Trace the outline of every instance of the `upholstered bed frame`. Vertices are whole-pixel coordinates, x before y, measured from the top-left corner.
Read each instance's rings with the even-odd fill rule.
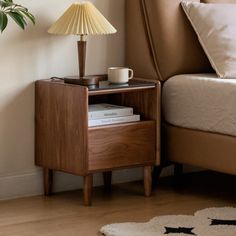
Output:
[[[126,0],[126,64],[135,70],[136,75],[143,78],[159,80],[163,83],[170,77],[178,74],[195,73],[209,73],[213,71],[203,51],[191,26],[180,7],[180,0]],[[236,174],[236,137],[188,129],[178,127],[168,124],[163,121],[162,132],[162,155],[164,159],[175,163],[186,164],[231,174]],[[236,3],[236,0],[205,0],[204,3]]]

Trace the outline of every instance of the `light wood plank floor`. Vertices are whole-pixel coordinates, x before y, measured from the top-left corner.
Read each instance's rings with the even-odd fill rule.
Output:
[[[118,185],[113,186],[113,190],[111,194],[105,194],[102,188],[94,188],[93,206],[89,208],[82,206],[82,192],[78,191],[66,193],[57,194],[50,198],[46,198],[41,196],[0,202],[0,236],[49,236],[53,235],[58,236],[89,236],[98,235],[99,228],[106,224],[118,222],[133,221],[139,222],[146,221],[157,215],[176,214],[192,214],[197,210],[209,207],[232,206],[236,206],[236,177],[218,174],[211,172],[205,172],[184,176],[181,186],[173,186],[173,178],[161,179],[158,189],[155,190],[151,198],[147,198],[143,197],[142,183],[138,182]]]

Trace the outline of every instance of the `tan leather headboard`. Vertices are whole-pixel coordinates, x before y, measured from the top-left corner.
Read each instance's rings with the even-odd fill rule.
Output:
[[[212,69],[208,60],[199,43],[196,35],[186,17],[180,5],[181,0],[126,0],[126,64],[135,70],[136,76],[151,79],[165,80],[174,75],[186,73],[197,73],[212,72]],[[220,2],[236,2],[236,0],[206,0],[203,2]]]

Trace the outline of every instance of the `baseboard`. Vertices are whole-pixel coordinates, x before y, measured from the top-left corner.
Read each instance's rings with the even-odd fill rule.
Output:
[[[12,199],[24,197],[42,195],[43,193],[43,185],[42,170],[37,170],[31,172],[19,175],[10,176],[6,176],[0,177],[0,200]],[[57,172],[56,172],[54,176],[54,192],[68,191],[70,190],[81,189],[83,185],[83,178],[78,176]],[[113,183],[120,183],[139,180],[142,178],[142,169],[138,168],[139,169],[122,170],[113,172]],[[101,173],[94,176],[94,186],[99,186],[103,184],[102,177]]]
[[[41,170],[37,170],[31,172],[19,175],[10,176],[6,176],[0,177],[0,200],[12,199],[17,198],[32,196],[43,195],[43,179]],[[81,189],[83,185],[83,178],[81,177],[63,173],[57,171],[54,176],[54,192],[59,192],[72,190]],[[138,168],[134,169],[113,171],[113,183],[120,183],[141,180],[143,175],[142,168]],[[97,173],[94,177],[94,186],[99,186],[103,185],[102,175]],[[173,175],[173,166],[164,169],[161,176],[168,176]],[[184,172],[192,172],[199,171],[199,169],[191,168]]]
[[[42,172],[40,171],[33,171],[35,172],[31,172],[17,175],[9,176],[1,176],[0,179],[0,200],[11,199],[21,197],[31,196],[40,195],[43,191],[42,176]]]

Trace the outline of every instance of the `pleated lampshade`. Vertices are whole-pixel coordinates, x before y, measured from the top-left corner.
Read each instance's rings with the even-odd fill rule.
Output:
[[[116,30],[107,20],[94,5],[90,2],[83,2],[79,3],[75,3],[70,6],[66,11],[51,27],[48,32],[52,34],[67,35],[87,35],[108,34],[112,34],[117,32]]]

